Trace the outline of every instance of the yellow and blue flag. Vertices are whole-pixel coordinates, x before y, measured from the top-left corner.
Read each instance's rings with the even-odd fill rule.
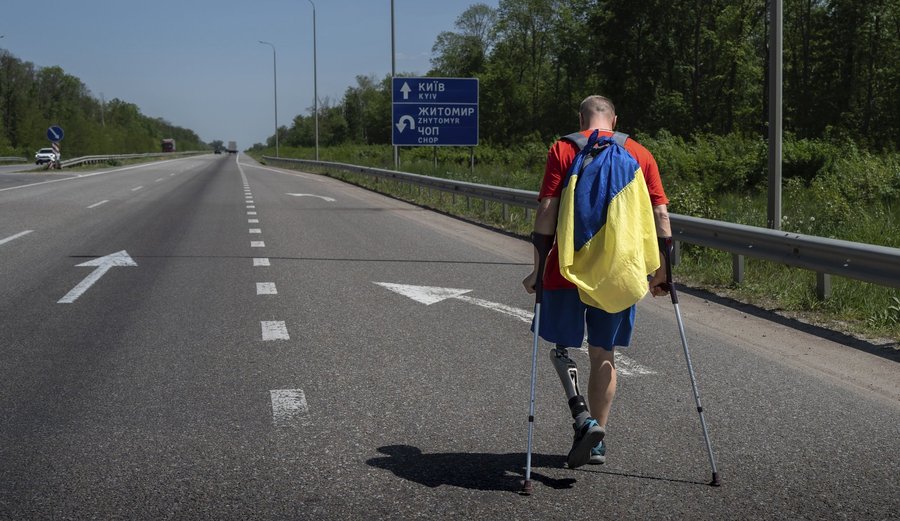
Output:
[[[647,276],[655,272],[660,265],[654,218],[648,191],[640,165],[624,148],[608,137],[598,138],[598,131],[594,131],[587,144],[576,156],[563,182],[557,228],[557,243],[561,275],[578,287],[580,299],[586,304],[614,313],[627,309],[641,299],[648,290]]]

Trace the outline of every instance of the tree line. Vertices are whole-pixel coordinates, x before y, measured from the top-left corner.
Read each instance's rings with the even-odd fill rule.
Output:
[[[191,130],[176,126],[163,119],[144,115],[136,105],[116,98],[108,101],[96,99],[85,85],[76,77],[68,74],[59,66],[37,67],[32,63],[21,60],[0,48],[0,156],[18,156],[30,158],[38,148],[47,147],[46,130],[51,125],[60,125],[66,132],[62,147],[63,156],[72,157],[91,155],[158,152],[162,138],[175,138],[178,150],[201,150],[209,147]]]
[[[501,0],[496,9],[484,4],[472,4],[456,19],[455,30],[441,33],[434,42],[430,77],[478,77],[480,89],[480,135],[483,144],[507,145],[527,141],[545,142],[577,126],[576,106],[589,94],[602,93],[615,101],[621,130],[653,136],[662,131],[679,137],[734,134],[766,138],[768,109],[767,74],[769,66],[768,37],[770,29],[767,0],[650,0],[628,3],[605,0]],[[900,134],[900,0],[788,0],[784,2],[783,107],[786,138],[848,140],[870,150],[897,150]],[[321,145],[347,143],[385,144],[391,141],[391,77],[358,76],[339,102],[320,102],[319,127]],[[313,110],[295,117],[290,127],[279,128],[279,142],[289,146],[311,146],[314,141]]]

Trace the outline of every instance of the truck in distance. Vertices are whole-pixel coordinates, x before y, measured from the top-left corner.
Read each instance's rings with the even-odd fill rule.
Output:
[[[238,152],[236,142],[234,141],[228,141],[228,145],[227,149],[228,153],[232,154],[236,154]]]

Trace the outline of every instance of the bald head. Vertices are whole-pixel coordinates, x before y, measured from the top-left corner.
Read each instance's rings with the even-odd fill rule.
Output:
[[[597,95],[593,95],[584,99],[581,104],[579,112],[580,116],[581,129],[584,130],[597,128],[611,130],[615,127],[616,118],[615,109],[612,101],[605,97]]]

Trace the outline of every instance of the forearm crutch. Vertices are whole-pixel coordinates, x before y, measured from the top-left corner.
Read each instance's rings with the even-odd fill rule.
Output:
[[[672,277],[671,255],[673,242],[671,237],[659,238],[660,248],[665,258],[666,280],[666,288],[669,292],[675,311],[677,323],[689,373],[695,402],[699,416],[712,470],[712,477],[711,486],[721,486],[715,459],[700,399],[685,333],[682,317],[680,312],[676,289]]]
[[[531,466],[533,439],[533,432],[535,409],[535,395],[537,360],[537,355],[539,340],[540,314],[543,290],[542,280],[545,262],[553,241],[553,236],[534,233],[531,236],[532,243],[537,250],[538,262],[537,277],[535,287],[534,326],[531,372],[530,399],[528,421],[528,429],[525,477],[521,494],[530,496],[533,492],[533,485],[531,481]]]

